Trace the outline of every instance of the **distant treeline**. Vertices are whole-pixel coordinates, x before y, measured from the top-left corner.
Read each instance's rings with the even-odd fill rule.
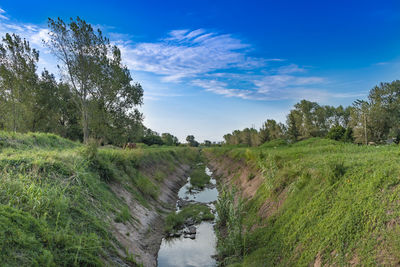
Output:
[[[322,106],[315,102],[303,100],[296,104],[287,116],[286,124],[278,123],[272,119],[268,119],[259,130],[252,128],[247,128],[243,130],[236,130],[229,134],[224,135],[225,143],[236,145],[257,146],[269,141],[276,139],[284,139],[293,142],[305,139],[311,137],[325,137],[346,142],[353,142],[361,144],[382,143],[398,143],[400,140],[400,81],[398,80],[389,83],[382,83],[370,90],[367,100],[356,100],[351,106],[345,107]]]

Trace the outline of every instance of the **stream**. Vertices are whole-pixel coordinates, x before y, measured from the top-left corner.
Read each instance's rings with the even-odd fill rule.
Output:
[[[178,267],[205,266],[217,266],[216,260],[212,256],[216,254],[216,244],[217,240],[214,228],[215,220],[213,221],[203,221],[199,224],[195,224],[196,230],[195,238],[182,235],[179,237],[175,237],[163,238],[158,255],[158,267],[176,266]],[[218,200],[218,192],[216,188],[216,180],[212,177],[212,173],[207,166],[204,170],[209,177],[211,186],[207,186],[202,190],[195,190],[189,191],[190,185],[190,177],[188,177],[187,182],[179,191],[178,195],[179,197],[176,207],[178,213],[180,210],[180,202],[185,201],[190,201],[194,203],[206,203],[216,217],[214,202]]]

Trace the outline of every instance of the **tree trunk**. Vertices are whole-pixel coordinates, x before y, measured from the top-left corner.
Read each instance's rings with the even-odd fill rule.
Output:
[[[87,108],[86,103],[83,103],[82,108],[82,117],[83,135],[83,140],[85,144],[88,143],[89,137],[89,127],[88,116],[88,112]]]
[[[365,145],[368,145],[367,130],[367,124],[366,115],[364,112],[364,129],[365,141]]]

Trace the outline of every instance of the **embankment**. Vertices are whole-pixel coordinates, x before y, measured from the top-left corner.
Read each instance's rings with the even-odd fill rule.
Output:
[[[198,156],[198,151],[187,148],[152,148],[129,150],[123,150],[116,148],[98,148],[94,145],[85,146],[50,134],[16,134],[0,132],[0,260],[4,265],[15,266],[37,265],[42,266],[111,266],[115,265],[132,266],[141,264],[154,267],[163,229],[163,218],[174,209],[178,190],[185,182],[190,165]]]
[[[240,195],[244,201],[240,214],[232,213],[241,222],[240,235],[232,238],[228,236],[219,240],[219,250],[221,261],[227,265],[254,266],[330,266],[381,265],[394,266],[399,264],[400,244],[400,178],[399,146],[366,147],[320,139],[310,139],[291,145],[278,141],[256,148],[225,147],[205,149],[211,168],[226,188],[238,188],[237,199]],[[223,234],[228,235],[232,231],[221,229]],[[227,240],[235,240],[230,244],[226,244]],[[234,223],[234,217],[229,220]]]

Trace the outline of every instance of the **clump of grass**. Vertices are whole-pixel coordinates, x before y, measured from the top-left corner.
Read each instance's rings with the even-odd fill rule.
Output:
[[[254,179],[256,175],[255,174],[251,172],[250,174],[249,172],[248,179],[249,180],[250,180]]]
[[[192,187],[196,189],[203,189],[207,183],[208,184],[210,181],[210,176],[209,176],[205,173],[205,169],[204,165],[196,165],[192,171],[190,175],[190,182]]]
[[[166,175],[165,174],[165,173],[160,170],[159,170],[155,172],[154,176],[155,180],[159,182],[163,182],[164,180]],[[173,165],[172,162],[171,164]]]
[[[159,187],[156,185],[149,179],[143,175],[139,173],[138,177],[135,178],[135,183],[138,189],[146,196],[146,195],[151,197],[156,200],[159,194]]]
[[[329,173],[327,177],[329,182],[331,185],[335,183],[345,174],[346,170],[343,161],[332,161],[328,163]]]
[[[218,214],[217,223],[217,233],[219,241],[217,245],[218,254],[223,260],[223,265],[230,264],[241,259],[243,257],[244,249],[243,220],[243,201],[235,188],[229,190],[226,188],[221,188],[216,208]]]
[[[179,212],[173,212],[169,214],[166,218],[165,223],[165,231],[168,233],[172,232],[182,227],[184,223],[188,218],[192,218],[195,223],[199,223],[204,220],[213,220],[215,216],[211,213],[210,208],[205,205],[199,204],[192,204],[185,207]]]
[[[128,221],[131,217],[131,216],[128,206],[127,208],[126,206],[122,208],[120,212],[119,212],[115,218],[115,222],[120,223],[124,223]]]

